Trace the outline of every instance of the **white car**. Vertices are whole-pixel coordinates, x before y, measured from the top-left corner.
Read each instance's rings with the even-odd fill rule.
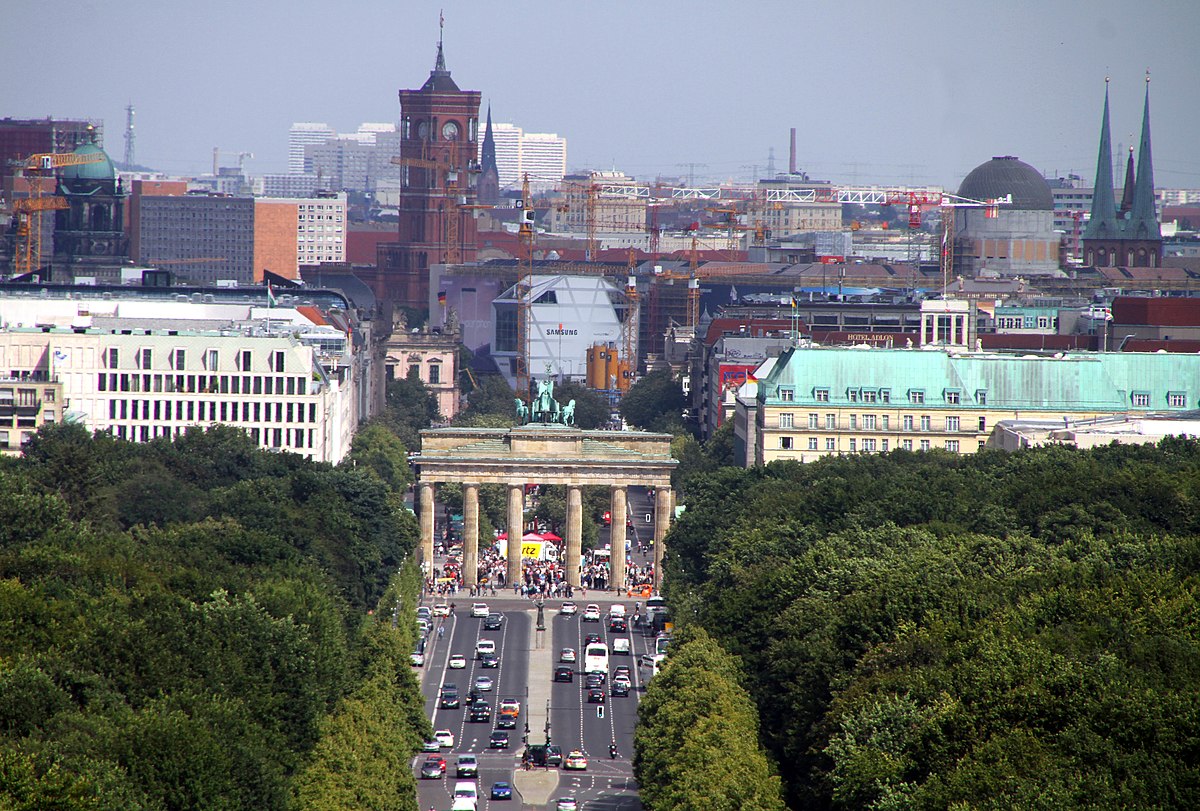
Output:
[[[480,676],[475,679],[474,685],[477,690],[481,691],[491,691],[493,688],[493,682],[491,678],[487,676]]]
[[[576,604],[569,601],[561,603],[559,613],[563,615],[573,615],[577,613],[578,609]]]
[[[579,806],[577,800],[573,797],[566,797],[562,798],[558,798],[555,807],[556,811],[578,811]]]
[[[474,618],[486,618],[490,612],[488,605],[484,603],[473,603],[471,610],[471,616]]]
[[[417,667],[422,667],[425,663],[425,656],[423,652],[415,651],[410,654],[410,661],[412,666]]]
[[[433,607],[432,615],[436,617],[448,617],[450,614],[450,607],[446,604],[438,604]]]
[[[588,621],[600,621],[601,613],[599,606],[595,604],[588,604],[585,608],[582,617],[583,620]]]
[[[566,663],[573,663],[577,661],[577,654],[575,650],[571,648],[563,648],[560,653],[559,661]]]
[[[454,654],[449,657],[448,666],[451,669],[462,669],[466,668],[467,664],[465,656],[461,654]]]
[[[441,748],[453,748],[455,744],[455,739],[453,733],[447,729],[443,729],[435,731],[434,738],[438,743]]]

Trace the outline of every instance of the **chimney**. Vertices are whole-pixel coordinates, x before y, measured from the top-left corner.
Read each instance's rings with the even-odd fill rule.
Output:
[[[796,135],[796,128],[792,126],[790,133],[789,173],[793,175],[797,173]]]

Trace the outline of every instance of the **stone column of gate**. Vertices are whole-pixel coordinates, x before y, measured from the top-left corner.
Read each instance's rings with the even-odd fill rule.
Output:
[[[523,484],[508,484],[507,524],[507,563],[506,586],[510,589],[517,583],[522,581],[522,537],[524,533],[523,511],[524,507],[525,488]]]
[[[572,485],[568,487],[567,500],[567,524],[565,569],[568,583],[577,588],[581,583],[580,571],[581,559],[582,513],[582,495],[581,486]]]
[[[664,540],[670,525],[673,509],[673,495],[670,486],[660,486],[656,492],[654,544],[654,582],[656,591],[661,591],[662,581],[662,561],[664,553]]]
[[[425,577],[431,577],[433,572],[434,548],[434,493],[433,482],[421,482],[418,486],[419,506],[420,562]]]
[[[611,486],[610,525],[611,571],[612,582],[611,586],[613,590],[619,593],[624,587],[626,567],[626,533],[627,491],[625,486]]]
[[[469,588],[478,583],[479,484],[463,483],[463,512],[464,526],[463,549],[463,586]]]

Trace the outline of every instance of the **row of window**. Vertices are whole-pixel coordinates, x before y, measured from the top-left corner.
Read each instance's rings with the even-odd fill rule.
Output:
[[[892,430],[891,414],[848,414],[848,430]],[[928,432],[933,430],[931,415],[920,415],[918,420],[917,415],[901,415],[899,430]],[[808,429],[840,430],[842,428],[838,413],[826,413],[823,420],[819,413],[808,413]],[[944,418],[942,422],[942,430],[949,432],[963,431],[961,416],[951,415]],[[783,412],[778,415],[778,428],[789,429],[796,427],[795,414],[788,412]],[[987,417],[978,417],[978,432],[987,431]]]
[[[313,429],[249,428],[245,429],[255,444],[266,447],[304,449],[313,449],[314,433]],[[121,440],[148,442],[161,436],[169,436],[177,438],[183,435],[188,426],[157,426],[139,425],[132,426],[118,425],[111,430]],[[28,441],[29,435],[25,434],[23,438]]]
[[[851,452],[860,452],[869,453],[880,452],[887,453],[891,448],[889,439],[865,438],[849,438],[847,450]],[[896,447],[908,451],[916,449],[922,451],[931,451],[933,442],[928,439],[916,440],[904,439],[898,441]],[[795,437],[783,436],[779,438],[779,449],[784,450],[796,450]],[[948,451],[958,453],[961,449],[960,440],[945,440],[942,447]],[[837,440],[833,438],[824,438],[824,448],[825,452],[838,452]],[[807,441],[807,449],[811,451],[821,451],[820,440],[816,437],[809,437]]]
[[[892,403],[892,393],[890,389],[847,388],[845,392],[845,400],[852,403],[887,404]],[[1147,408],[1152,407],[1152,396],[1150,392],[1136,391],[1130,395],[1131,407]],[[946,388],[942,390],[942,402],[947,405],[959,405],[964,402],[962,390]],[[1185,392],[1168,392],[1166,396],[1166,406],[1172,408],[1187,408],[1187,397]],[[920,405],[926,404],[926,392],[922,389],[909,389],[906,393],[907,404]],[[812,390],[814,402],[831,402],[831,390],[826,387],[817,387]],[[795,402],[795,388],[781,386],[778,390],[778,399],[783,402]],[[977,390],[974,394],[974,404],[983,406],[988,404],[986,390]]]
[[[113,399],[109,401],[109,420],[141,420],[201,422],[260,422],[313,423],[317,422],[316,403],[295,403],[265,402],[233,402],[133,399]]]
[[[187,350],[183,348],[174,348],[166,351],[170,368],[180,371],[187,369]],[[137,368],[149,370],[154,368],[154,350],[148,346],[135,350],[134,355]],[[286,352],[282,350],[274,350],[267,353],[268,369],[273,372],[280,373],[285,372]],[[214,348],[209,348],[200,353],[204,370],[217,371],[220,367],[220,351]],[[108,369],[120,369],[121,350],[117,347],[107,347],[102,352],[103,363]],[[235,354],[236,368],[244,373],[252,370],[253,354],[251,350],[238,350]]]
[[[279,377],[255,375],[182,375],[111,373],[98,373],[97,390],[103,392],[164,392],[253,395],[296,396],[308,395],[308,378],[295,376]]]

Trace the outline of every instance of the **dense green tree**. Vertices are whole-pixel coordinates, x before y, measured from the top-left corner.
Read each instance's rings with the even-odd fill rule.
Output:
[[[674,378],[670,370],[665,369],[649,373],[637,380],[622,398],[619,408],[621,416],[633,426],[647,430],[674,432],[681,432],[682,427],[681,414],[688,405],[681,386]]]
[[[386,386],[384,411],[372,421],[391,430],[406,448],[416,449],[420,447],[419,432],[442,420],[436,397],[423,382],[414,370],[404,378],[388,381]]]
[[[354,467],[359,467],[371,471],[394,491],[403,491],[413,480],[412,471],[407,459],[408,449],[394,432],[380,423],[376,423],[362,427],[354,436],[347,462]]]
[[[481,376],[477,378],[478,385],[471,391],[466,394],[466,406],[453,421],[456,426],[501,427],[514,424],[516,419],[515,406],[516,394],[499,374]],[[482,426],[474,421],[485,417],[502,420],[502,426]]]

